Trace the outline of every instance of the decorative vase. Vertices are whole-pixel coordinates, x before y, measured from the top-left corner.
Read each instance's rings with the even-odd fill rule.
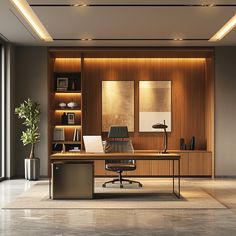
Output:
[[[186,146],[184,138],[180,138],[180,150],[185,150],[186,148]]]
[[[38,180],[40,175],[40,159],[38,158],[31,158],[33,159],[28,158],[26,159],[25,160],[25,179],[30,180]]]
[[[190,144],[190,150],[195,150],[195,139],[194,135],[191,139]]]

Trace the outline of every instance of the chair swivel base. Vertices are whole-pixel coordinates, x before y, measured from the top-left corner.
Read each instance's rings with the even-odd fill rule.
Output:
[[[114,179],[110,181],[105,182],[105,183],[101,186],[105,188],[108,183],[110,183],[114,184],[116,182],[120,182],[120,188],[123,188],[123,182],[129,182],[129,184],[136,183],[138,184],[138,188],[139,186],[141,189],[142,185],[140,182],[132,180],[126,179],[121,178],[123,179],[121,179],[117,178],[115,179]]]

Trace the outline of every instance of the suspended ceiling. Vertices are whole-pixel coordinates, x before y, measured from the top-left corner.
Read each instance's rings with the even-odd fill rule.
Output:
[[[0,36],[4,39],[15,44],[28,45],[72,46],[197,46],[236,45],[236,31],[232,30],[225,38],[218,42],[210,42],[208,41],[230,18],[236,14],[236,1],[229,0],[209,1],[185,0],[180,1],[168,0],[157,1],[153,0],[125,0],[121,1],[115,0],[92,0],[88,1],[68,0],[28,0],[28,2],[54,40],[50,43],[42,42],[22,16],[18,13],[9,0],[0,0]],[[76,7],[72,4],[86,4],[89,6],[81,7]],[[176,41],[172,39],[184,39],[181,41]],[[90,41],[82,39],[94,39]]]

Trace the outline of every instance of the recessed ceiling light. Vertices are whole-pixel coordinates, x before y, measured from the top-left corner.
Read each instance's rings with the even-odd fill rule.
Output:
[[[212,37],[208,40],[211,41],[218,41],[225,37],[234,27],[235,29],[236,23],[236,15],[234,15],[219,31]]]
[[[88,38],[82,38],[81,41],[92,41],[94,39]]]
[[[183,41],[183,39],[181,38],[176,38],[172,40],[176,41]]]
[[[74,4],[71,6],[78,7],[85,7],[89,5],[85,4]]]
[[[33,30],[38,34],[41,39],[48,42],[53,41],[52,37],[49,34],[39,19],[35,13],[29,5],[26,0],[11,0],[11,1],[16,8],[20,13],[27,21],[30,25]]]

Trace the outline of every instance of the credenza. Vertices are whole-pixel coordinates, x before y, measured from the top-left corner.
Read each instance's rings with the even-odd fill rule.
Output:
[[[181,157],[180,172],[181,176],[186,177],[212,177],[212,152],[208,151],[196,150],[192,151],[188,150],[172,150],[168,152],[178,153]],[[137,160],[136,163],[137,167],[135,171],[124,173],[124,175],[129,176],[170,176],[172,175],[172,161],[158,161],[158,162],[151,160]],[[104,176],[113,176],[116,174],[109,171],[106,171],[104,166],[105,166],[104,160],[94,160],[95,168],[95,177]],[[155,152],[152,150],[136,150],[136,152]]]

